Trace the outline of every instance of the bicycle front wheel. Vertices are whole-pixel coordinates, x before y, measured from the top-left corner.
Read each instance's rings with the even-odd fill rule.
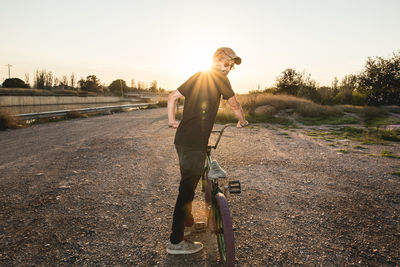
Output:
[[[215,195],[216,204],[215,213],[216,233],[220,256],[221,260],[225,266],[234,266],[235,261],[235,257],[234,236],[232,225],[232,221],[227,201],[225,197],[221,192]]]

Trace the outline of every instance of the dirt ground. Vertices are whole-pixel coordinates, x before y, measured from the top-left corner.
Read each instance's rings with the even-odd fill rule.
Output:
[[[209,231],[192,234],[189,239],[203,242],[206,248],[193,255],[167,255],[166,250],[171,224],[172,214],[180,178],[176,153],[173,144],[175,130],[167,128],[166,108],[159,108],[37,125],[30,128],[0,132],[0,266],[98,265],[127,266],[219,266],[216,239]],[[278,126],[258,124],[246,129],[228,128],[213,156],[227,170],[230,180],[241,179],[243,194],[228,196],[235,229],[238,266],[281,266],[285,265],[324,266],[400,266],[400,177],[389,173],[400,170],[400,159],[376,156],[384,150],[399,154],[399,144],[364,146],[358,149],[356,141],[339,140],[334,148],[323,140],[306,135],[304,129],[283,129]],[[194,204],[196,220],[203,220],[201,195],[199,190]],[[350,153],[340,153],[338,149],[345,149]]]

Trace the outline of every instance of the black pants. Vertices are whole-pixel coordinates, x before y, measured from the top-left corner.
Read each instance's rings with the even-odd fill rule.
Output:
[[[194,198],[196,187],[203,172],[206,155],[206,152],[187,147],[176,145],[176,149],[178,154],[180,167],[181,178],[177,200],[175,206],[173,218],[172,231],[170,238],[171,243],[176,244],[183,240],[185,223],[188,226],[193,223],[193,218],[191,212],[191,205]]]

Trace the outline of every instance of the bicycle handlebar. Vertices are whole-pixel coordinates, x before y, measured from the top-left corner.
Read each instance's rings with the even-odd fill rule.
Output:
[[[211,131],[214,133],[219,133],[219,135],[217,140],[214,146],[207,146],[210,148],[216,149],[219,142],[225,129],[230,126],[232,126],[232,124],[226,124],[221,130],[215,131]]]

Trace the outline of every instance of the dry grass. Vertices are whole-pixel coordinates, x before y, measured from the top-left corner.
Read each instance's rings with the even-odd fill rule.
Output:
[[[12,114],[6,111],[2,110],[0,110],[0,130],[13,129],[22,128],[26,126],[26,123],[18,118],[19,117],[16,117]]]
[[[277,111],[292,109],[298,114],[304,117],[331,117],[340,116],[342,112],[340,109],[330,106],[324,105],[320,105],[308,100],[287,95],[258,94],[254,95],[243,95],[238,97],[245,111],[247,111],[250,115],[254,114],[257,107],[265,106],[269,106],[273,107]],[[269,110],[265,109],[267,111]]]
[[[157,104],[156,105],[156,106],[161,107],[167,107],[168,101],[169,100],[159,100]]]
[[[250,112],[255,110],[255,108],[265,105],[270,105],[278,110],[291,109],[295,109],[299,104],[304,103],[314,103],[309,100],[298,98],[293,96],[285,95],[260,94],[259,94],[254,95],[242,95],[238,97],[239,102],[241,103],[244,109]]]
[[[75,96],[79,95],[79,92],[74,90],[70,90],[54,89],[50,90],[42,89],[37,89],[17,88],[0,88],[0,95],[9,95],[13,96],[17,95],[26,96],[50,96],[54,95],[61,96]]]
[[[299,103],[296,109],[297,113],[304,117],[319,117],[323,116],[326,117],[332,117],[341,115],[341,111],[337,108],[330,106],[325,106],[313,103]]]
[[[86,114],[80,113],[79,111],[73,110],[72,111],[68,111],[66,117],[68,119],[82,118],[86,118],[89,116]]]

